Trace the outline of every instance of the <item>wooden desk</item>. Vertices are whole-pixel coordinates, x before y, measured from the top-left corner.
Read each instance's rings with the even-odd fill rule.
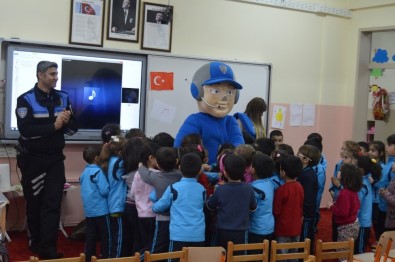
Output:
[[[6,214],[7,208],[6,210],[6,205],[9,204],[9,200],[6,198],[2,192],[0,192],[0,212],[0,226],[2,234],[4,235],[9,242],[11,242],[11,240],[6,230]]]

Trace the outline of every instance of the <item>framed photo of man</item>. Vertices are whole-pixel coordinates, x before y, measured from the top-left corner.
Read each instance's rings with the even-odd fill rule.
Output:
[[[109,0],[109,9],[107,37],[109,39],[121,40],[123,41],[138,42],[138,32],[139,14],[140,0]]]
[[[71,0],[71,8],[70,35],[69,42],[73,44],[81,44],[97,46],[103,46],[103,30],[104,16],[105,0]]]
[[[165,51],[170,52],[171,50],[172,22],[173,6],[167,5],[156,4],[144,2],[143,15],[143,30],[141,46],[142,49],[152,50],[159,51]]]

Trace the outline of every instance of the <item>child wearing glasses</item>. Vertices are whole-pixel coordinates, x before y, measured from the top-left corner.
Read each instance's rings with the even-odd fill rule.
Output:
[[[303,170],[301,175],[297,177],[297,181],[301,184],[304,190],[303,213],[303,220],[301,233],[300,237],[301,241],[308,237],[314,244],[315,235],[314,237],[314,224],[316,213],[316,202],[318,191],[318,179],[317,174],[314,168],[319,162],[321,155],[320,151],[314,146],[310,145],[304,145],[299,148],[297,155],[302,162],[303,166]],[[313,253],[313,244],[310,247],[310,252]]]

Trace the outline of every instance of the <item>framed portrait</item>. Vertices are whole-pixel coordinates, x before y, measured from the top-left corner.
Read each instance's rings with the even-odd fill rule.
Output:
[[[107,38],[111,39],[134,42],[138,42],[139,15],[140,4],[140,0],[110,0],[109,8]]]
[[[143,30],[141,46],[142,49],[171,52],[172,21],[173,6],[157,4],[150,3],[144,2],[143,13]]]
[[[69,42],[72,44],[80,44],[96,46],[103,46],[103,31],[105,0],[71,0],[71,10],[70,33]]]

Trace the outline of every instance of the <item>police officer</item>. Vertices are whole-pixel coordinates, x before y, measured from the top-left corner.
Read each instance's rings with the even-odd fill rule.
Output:
[[[30,243],[31,250],[39,255],[43,259],[58,259],[64,255],[57,252],[57,240],[63,191],[65,180],[65,171],[63,149],[65,145],[64,134],[72,135],[78,130],[67,93],[54,89],[58,80],[57,63],[41,60],[37,65],[37,77],[38,81],[32,89],[18,97],[16,112],[18,129],[20,133],[19,142],[20,148],[17,162],[22,174],[22,183],[24,195],[26,202],[26,214],[29,231],[31,236]]]

